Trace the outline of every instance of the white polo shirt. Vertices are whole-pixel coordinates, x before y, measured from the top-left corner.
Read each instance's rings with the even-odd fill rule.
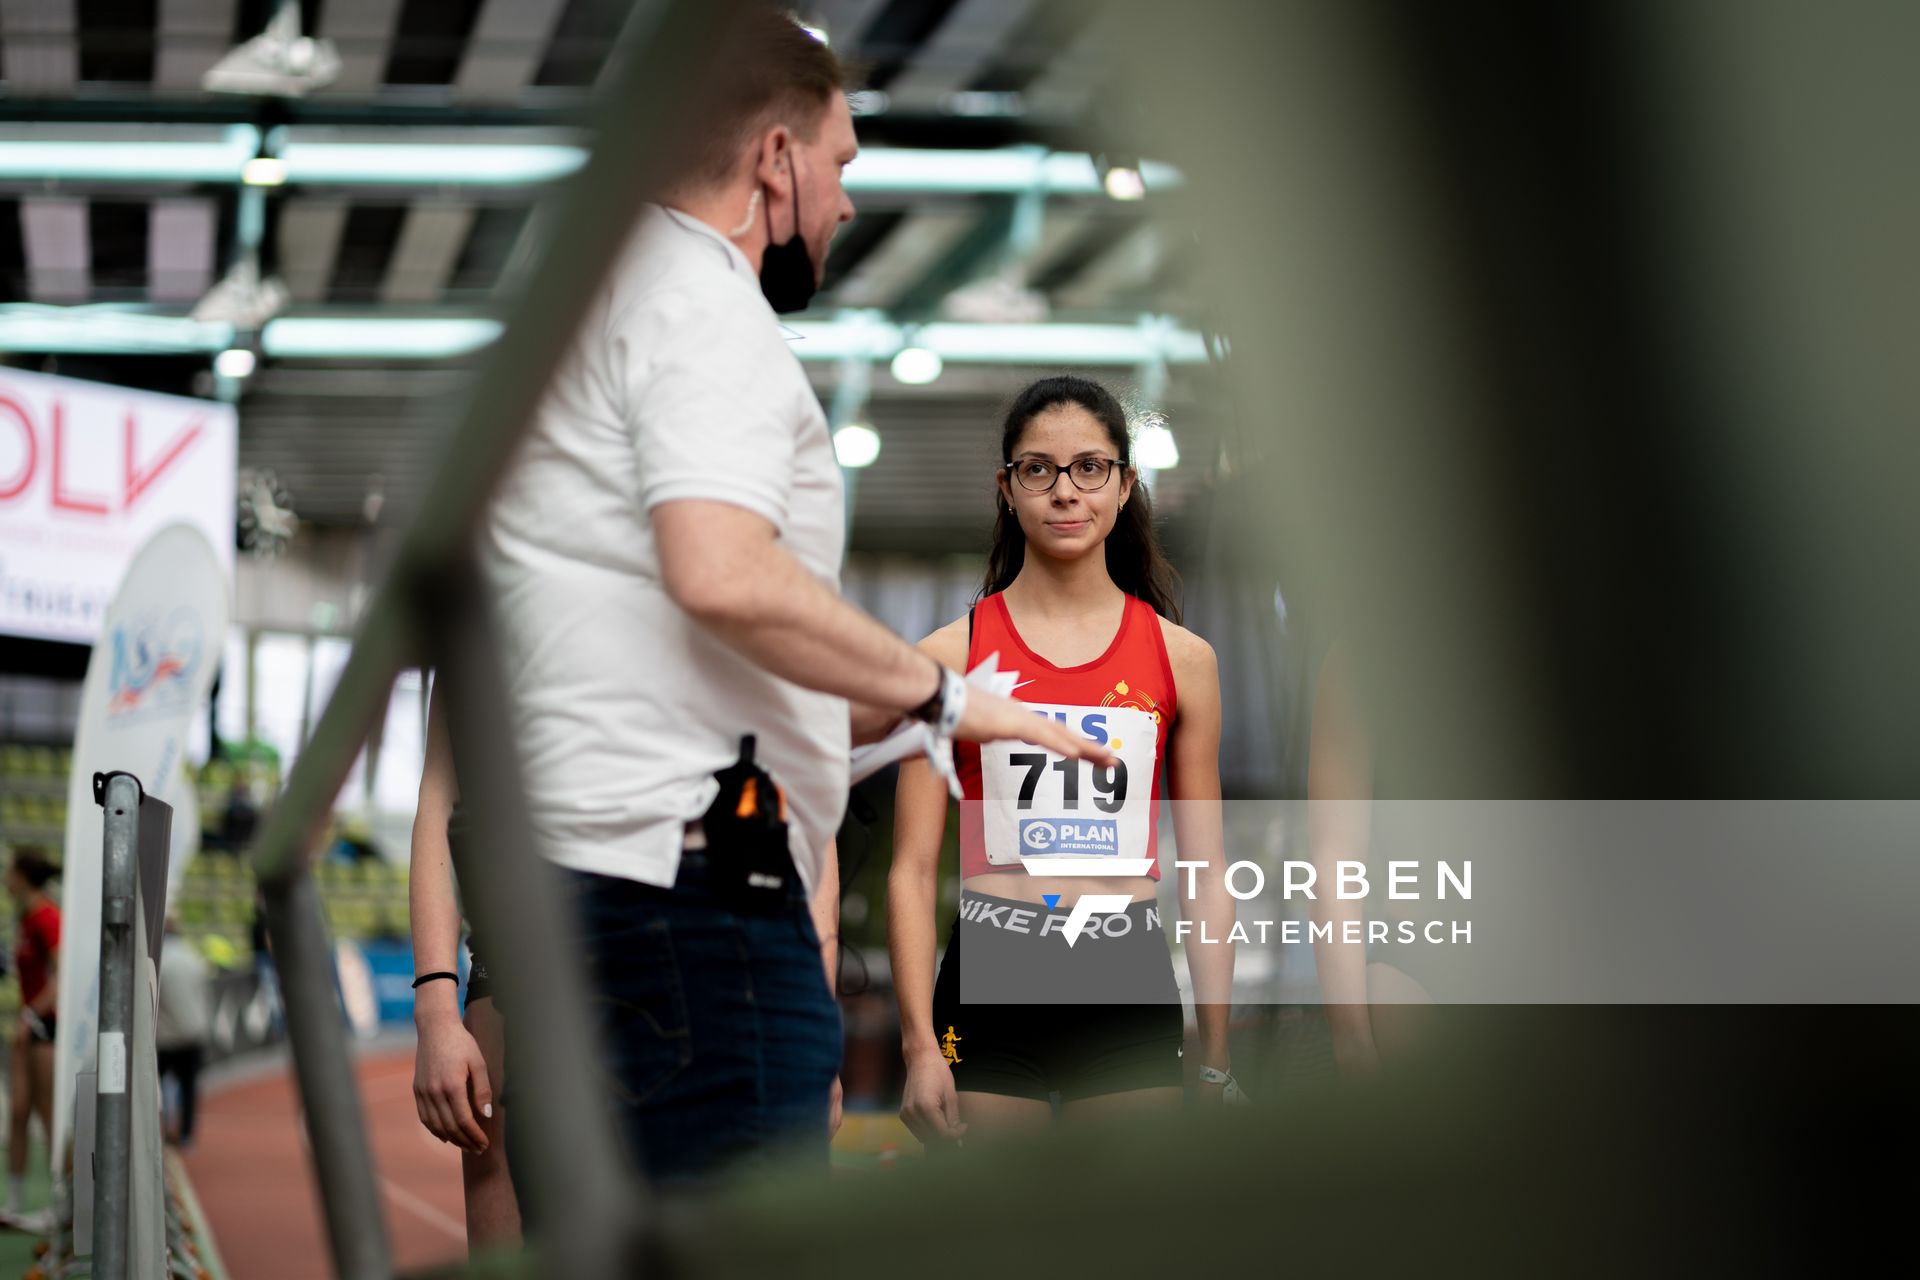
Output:
[[[772,521],[784,548],[836,591],[844,544],[843,488],[824,414],[743,253],[715,230],[677,211],[651,206],[584,323],[483,526],[479,556],[497,608],[519,759],[540,851],[562,866],[670,887],[677,871],[685,823],[702,815],[718,790],[712,774],[737,759],[741,735],[757,734],[757,760],[787,792],[794,858],[809,890],[817,883],[822,850],[841,820],[847,789],[849,732],[846,700],[802,689],[759,668],[709,634],[674,603],[665,589],[648,515],[652,506],[678,499],[712,499],[746,508]]]

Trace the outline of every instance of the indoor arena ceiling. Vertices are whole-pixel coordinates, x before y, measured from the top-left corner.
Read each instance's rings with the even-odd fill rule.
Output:
[[[497,321],[538,261],[550,198],[580,155],[591,96],[631,7],[622,0],[300,0],[301,32],[333,41],[340,67],[329,85],[300,98],[271,100],[205,92],[202,77],[274,16],[270,0],[0,0],[0,358],[27,367],[193,395],[217,392],[209,357],[225,344],[184,321],[253,245],[261,274],[285,282],[279,318],[262,332],[259,369],[239,387],[242,465],[273,468],[305,520],[352,525],[417,493],[466,387],[476,338],[459,336],[398,360],[386,335],[332,321],[405,320],[412,335],[468,332],[420,323]],[[819,0],[796,8],[863,71],[857,121],[868,156],[849,178],[860,215],[836,239],[824,292],[796,326],[796,345],[827,402],[846,381],[846,353],[872,360],[871,395],[849,410],[881,433],[881,457],[858,477],[855,541],[866,548],[953,549],[987,507],[975,485],[953,481],[990,459],[997,411],[1025,377],[1057,366],[1088,365],[1173,417],[1188,470],[1163,473],[1165,505],[1176,511],[1213,446],[1210,428],[1181,414],[1205,363],[1185,293],[1190,251],[1150,213],[1178,173],[1147,166],[1147,200],[1115,198],[1103,184],[1109,162],[1125,165],[1124,108],[1104,76],[1102,6],[1070,0]],[[909,388],[890,376],[886,351],[943,324],[958,343],[938,381]],[[260,184],[244,162],[261,154],[284,166]]]

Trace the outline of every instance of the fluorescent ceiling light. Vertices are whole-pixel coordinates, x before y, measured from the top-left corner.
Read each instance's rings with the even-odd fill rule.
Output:
[[[944,323],[927,325],[920,330],[920,340],[946,357],[965,362],[999,362],[1014,358],[1022,363],[1070,363],[1093,357],[1104,357],[1101,362],[1121,361],[1135,363],[1147,353],[1141,336],[1133,326],[1076,324],[1021,325]]]
[[[258,150],[259,134],[251,126],[232,126],[217,137],[207,137],[204,129],[175,129],[126,125],[117,127],[125,136],[113,140],[97,129],[18,129],[14,137],[0,139],[0,178],[34,180],[232,182]]]
[[[551,181],[571,175],[584,164],[588,153],[584,147],[555,144],[441,144],[394,142],[291,142],[282,150],[289,180],[297,183],[349,185],[525,185]]]
[[[564,144],[377,141],[300,141],[298,129],[278,158],[258,156],[260,133],[250,126],[233,126],[214,139],[204,128],[115,125],[122,137],[108,137],[104,128],[9,128],[12,137],[0,137],[0,179],[95,181],[241,182],[263,186],[292,182],[344,185],[529,185],[556,180],[579,170],[588,154],[584,147]]]
[[[1045,153],[1036,149],[1004,149],[988,151],[950,151],[880,148],[864,149],[844,171],[843,184],[849,192],[1022,192],[1034,189],[1046,178]]]
[[[270,321],[262,332],[261,346],[265,354],[277,358],[444,358],[468,354],[493,342],[502,330],[501,322],[483,318],[386,318],[286,317]]]
[[[230,324],[197,322],[187,317],[164,316],[94,307],[68,307],[16,304],[0,308],[0,351],[97,354],[214,353],[231,346],[234,331]]]
[[[321,184],[429,184],[508,185],[546,182],[566,177],[586,163],[587,147],[564,144],[522,144],[292,141],[283,149],[290,181]],[[844,185],[849,192],[945,193],[1020,193],[1040,187],[1057,194],[1101,194],[1105,189],[1092,157],[1078,153],[1049,153],[1039,148],[1008,148],[986,151],[874,148],[863,151],[844,173]],[[1183,178],[1173,168],[1143,164],[1157,189],[1179,186]]]
[[[236,125],[213,137],[202,127],[122,125],[114,126],[10,127],[0,139],[0,179],[47,181],[244,182],[267,186],[277,174],[281,182],[349,186],[515,186],[552,182],[579,171],[589,155],[586,146],[559,142],[407,142],[408,131],[395,129],[395,141],[370,140],[363,131],[346,141],[317,140],[296,126],[277,160],[258,157],[260,134],[252,126]],[[854,193],[1015,194],[1039,189],[1057,195],[1098,195],[1106,191],[1093,158],[1083,153],[1048,152],[1040,148],[1005,148],[981,151],[869,147],[845,170],[845,188]],[[1144,161],[1138,169],[1146,186],[1162,191],[1182,185],[1183,175],[1169,166]]]
[[[1204,338],[1156,316],[1133,324],[926,324],[913,331],[910,344],[907,330],[868,313],[856,312],[836,321],[805,321],[786,324],[794,339],[789,349],[804,362],[856,360],[891,361],[895,377],[905,382],[934,380],[946,362],[974,364],[1131,366],[1158,359],[1175,365],[1207,362]],[[10,303],[0,306],[0,350],[88,353],[175,352],[215,354],[233,346],[234,325],[223,318],[205,322],[111,306],[65,307]],[[260,350],[273,358],[442,358],[469,354],[495,341],[504,329],[500,321],[482,317],[390,317],[284,316],[265,322]]]
[[[925,325],[919,332],[920,341],[950,360],[978,363],[1046,364],[1051,363],[1134,364],[1159,356],[1180,364],[1205,361],[1204,345],[1198,334],[1178,330],[1156,333],[1135,325],[1054,323],[1040,324],[964,324],[944,323]]]
[[[833,440],[836,458],[840,466],[852,469],[865,468],[877,459],[881,446],[881,438],[870,426],[856,423],[842,427],[834,433]]]
[[[1208,357],[1203,336],[1154,318],[1147,324],[1040,323],[1036,324],[930,323],[914,331],[913,344],[949,361],[962,363],[1120,365],[1136,365],[1155,358],[1176,364],[1206,363]],[[785,322],[784,327],[794,336],[789,349],[805,363],[860,358],[883,360],[894,356],[908,339],[904,329],[865,313],[854,313],[840,320]]]
[[[1105,189],[1093,158],[1087,154],[1018,147],[979,151],[889,148],[867,148],[845,169],[844,184],[849,192],[954,193],[1023,193],[1039,188],[1053,194],[1102,194]],[[1181,174],[1169,166],[1148,162],[1141,164],[1141,173],[1157,190],[1177,187],[1184,181]]]
[[[912,385],[925,385],[937,380],[943,371],[943,359],[938,353],[919,344],[902,348],[893,358],[890,365],[892,376],[901,383]]]

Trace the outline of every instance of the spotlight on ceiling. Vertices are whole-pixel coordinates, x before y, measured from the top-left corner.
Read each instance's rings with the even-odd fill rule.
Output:
[[[901,349],[893,358],[890,365],[891,374],[899,382],[910,385],[926,385],[940,378],[944,365],[941,356],[936,352],[920,346],[910,345]]]
[[[1146,190],[1139,160],[1135,157],[1121,153],[1100,154],[1095,158],[1102,185],[1109,197],[1118,201],[1138,201],[1144,199]]]
[[[241,179],[243,184],[251,186],[268,187],[285,185],[288,174],[286,162],[276,157],[260,156],[248,160],[242,167]]]
[[[867,467],[875,461],[881,449],[881,438],[869,425],[854,423],[842,427],[833,434],[833,441],[836,457],[840,466],[855,469]]]
[[[257,358],[253,351],[244,347],[234,347],[220,352],[216,357],[214,363],[215,372],[223,377],[235,379],[244,379],[252,375],[257,365]]]
[[[1156,423],[1140,429],[1135,439],[1133,454],[1135,465],[1144,470],[1155,471],[1168,470],[1178,466],[1180,455],[1173,433],[1164,425]]]
[[[342,64],[333,41],[301,36],[299,5],[295,0],[284,0],[262,33],[226,53],[201,79],[202,88],[208,91],[268,97],[298,98],[333,83]]]

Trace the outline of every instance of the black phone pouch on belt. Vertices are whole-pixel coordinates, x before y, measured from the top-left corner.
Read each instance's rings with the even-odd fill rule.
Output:
[[[766,771],[754,764],[755,736],[742,737],[740,759],[715,774],[721,789],[702,818],[712,885],[717,895],[739,911],[772,912],[788,907],[799,875],[790,854],[785,794]]]

